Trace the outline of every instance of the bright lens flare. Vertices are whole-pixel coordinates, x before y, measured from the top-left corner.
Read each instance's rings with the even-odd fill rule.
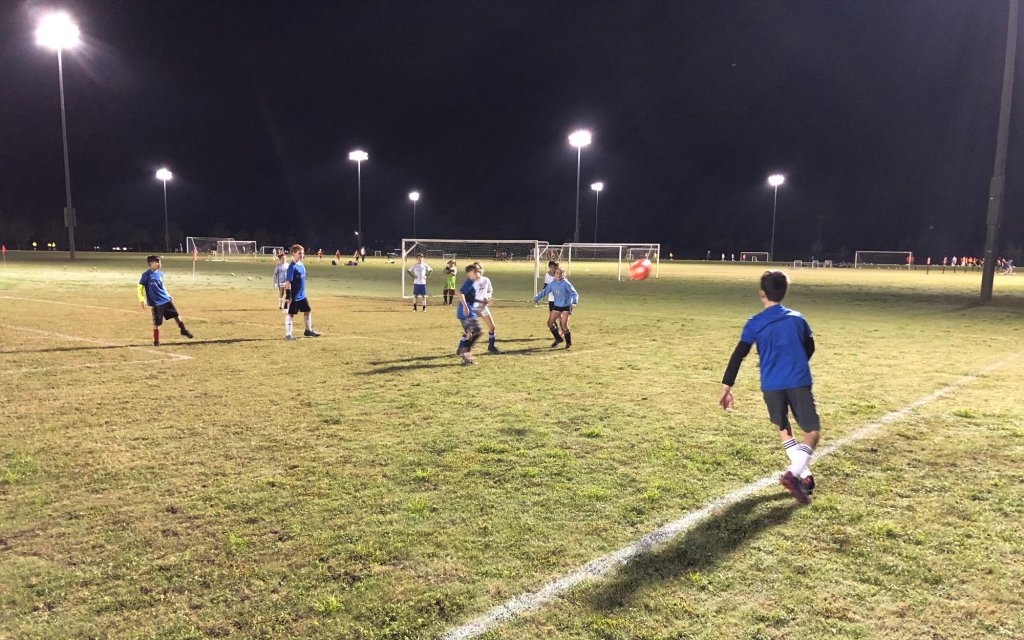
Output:
[[[78,43],[80,32],[78,27],[65,12],[46,15],[40,22],[36,31],[36,40],[38,44],[54,50],[60,50],[72,47]]]
[[[777,187],[781,185],[785,182],[785,176],[779,174],[775,174],[768,177],[768,181],[769,185],[773,187]]]
[[[588,146],[592,140],[592,135],[590,131],[581,129],[573,132],[568,136],[568,140],[571,145],[578,148]]]
[[[364,151],[360,150],[356,150],[349,153],[348,158],[349,160],[359,162],[368,160],[368,154]]]
[[[603,190],[604,186],[603,182],[596,182],[592,184],[591,185],[591,189],[596,192],[600,192]]]
[[[156,173],[156,178],[165,182],[171,180],[173,176],[172,172],[165,168],[160,168]]]
[[[416,191],[412,191],[414,192],[409,193],[409,199],[414,202],[418,201],[420,198],[420,193]]]

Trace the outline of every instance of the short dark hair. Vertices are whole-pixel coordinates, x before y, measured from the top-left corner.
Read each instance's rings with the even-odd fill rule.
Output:
[[[764,272],[761,277],[760,284],[760,288],[768,299],[773,302],[781,302],[784,298],[788,290],[789,280],[785,272],[778,270],[770,270]]]
[[[548,264],[548,268],[552,268],[552,267],[556,268],[560,265],[557,261],[551,260]]]
[[[161,257],[157,255],[151,255],[147,257],[147,263],[151,264],[152,263],[161,261]]]
[[[466,273],[478,271],[478,267],[475,263],[471,263],[473,264],[470,264],[465,267],[465,271]]]
[[[424,254],[420,253],[417,253],[416,256],[417,258],[421,258],[424,257]]]

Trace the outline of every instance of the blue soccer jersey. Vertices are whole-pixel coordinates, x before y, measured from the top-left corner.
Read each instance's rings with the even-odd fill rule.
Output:
[[[469,308],[469,314],[464,313],[464,309],[461,303],[456,304],[457,310],[457,318],[461,320],[463,319],[477,317],[473,308],[475,301],[475,282],[471,279],[467,278],[459,290],[465,297],[466,302]]]
[[[169,303],[172,299],[164,288],[163,279],[163,274],[161,270],[154,271],[148,268],[141,276],[138,284],[144,287],[148,305],[154,307]]]
[[[804,348],[805,340],[813,335],[809,325],[801,314],[779,304],[768,307],[761,312],[749,318],[742,331],[740,340],[749,344],[756,344],[759,357],[761,387],[763,391],[781,390],[812,385],[812,380],[807,353]]]
[[[294,262],[288,266],[287,275],[287,281],[291,283],[291,300],[298,301],[306,298],[305,290],[306,272],[304,266],[301,262]]]

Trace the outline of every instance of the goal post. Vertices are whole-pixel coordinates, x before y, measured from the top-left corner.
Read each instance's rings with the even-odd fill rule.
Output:
[[[621,281],[628,276],[628,266],[638,260],[649,259],[654,266],[655,278],[659,277],[660,267],[660,244],[622,243],[568,243],[561,245],[549,245],[542,259],[545,267],[547,261],[553,259],[563,264],[567,273],[571,273],[574,262],[606,262],[616,265],[616,279]]]
[[[740,262],[770,262],[770,256],[768,252],[745,251],[740,253]]]
[[[854,268],[872,267],[881,268],[905,268],[909,270],[913,265],[914,258],[912,251],[869,251],[857,250],[854,256]]]
[[[186,239],[186,253],[191,253],[196,252],[200,254],[204,254],[217,253],[220,242],[235,240],[233,238],[213,237],[206,237],[188,236]]]
[[[258,252],[262,255],[275,255],[278,253],[282,253],[285,251],[283,246],[275,246],[265,245],[260,247]]]
[[[256,241],[245,241],[230,239],[223,239],[218,241],[217,246],[217,253],[220,257],[251,256],[255,257],[258,253]]]
[[[477,260],[484,264],[487,276],[493,283],[497,299],[519,299],[537,294],[537,283],[540,273],[540,261],[548,244],[537,240],[472,240],[450,239],[403,239],[401,247],[401,295],[403,299],[412,297],[412,282],[407,270],[416,262],[417,254],[423,254],[424,260],[433,270],[428,282],[428,290],[434,295],[439,294],[443,287],[444,277],[443,270],[448,260],[454,260],[458,269],[457,286],[464,282],[466,265]]]

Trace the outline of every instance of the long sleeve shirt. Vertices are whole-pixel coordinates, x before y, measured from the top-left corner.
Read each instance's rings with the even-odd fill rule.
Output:
[[[547,284],[533,299],[535,303],[545,296],[551,294],[554,296],[553,301],[555,307],[566,307],[572,305],[578,304],[579,295],[571,283],[566,279],[561,280],[555,280]]]

